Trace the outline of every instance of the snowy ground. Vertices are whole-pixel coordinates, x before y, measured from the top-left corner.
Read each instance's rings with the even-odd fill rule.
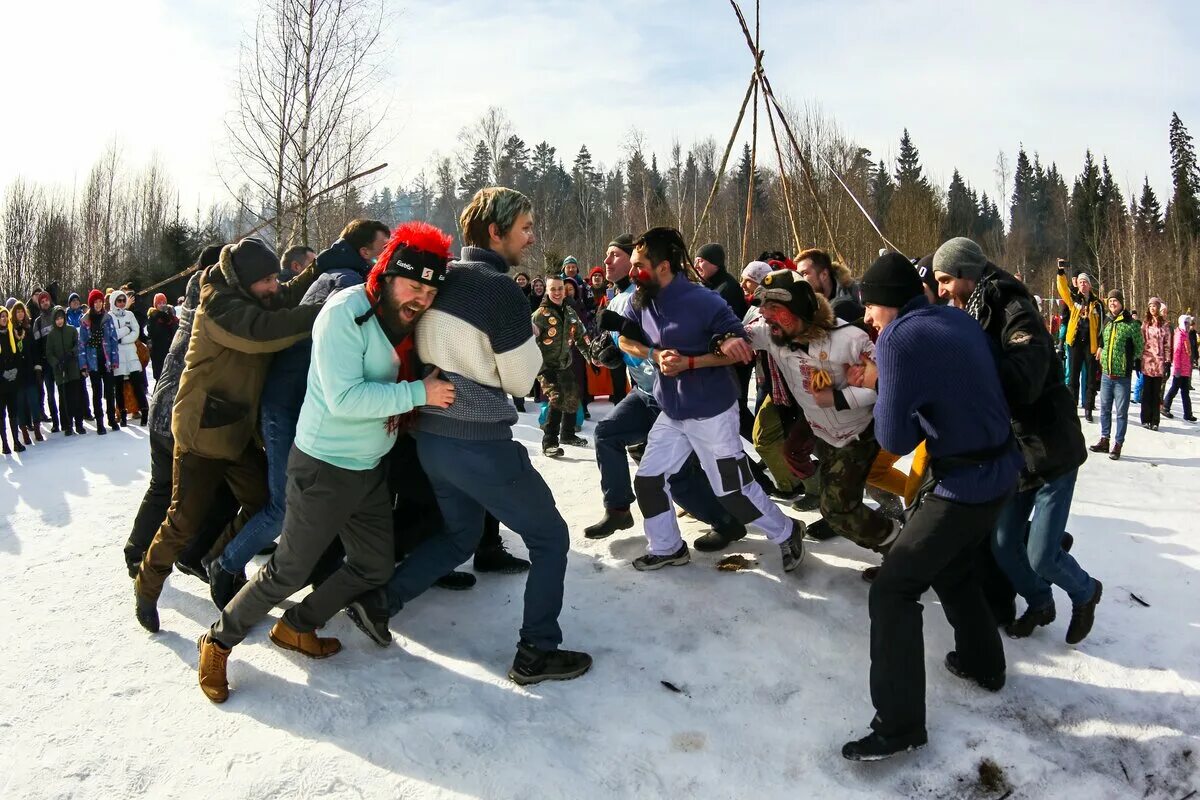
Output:
[[[137,626],[120,550],[145,485],[148,456],[144,430],[52,442],[0,463],[0,605],[4,610],[6,655],[0,663],[0,796],[7,798],[182,798],[668,797],[1185,798],[1200,789],[1200,499],[1200,428],[1167,419],[1157,435],[1132,426],[1123,462],[1094,457],[1083,468],[1070,526],[1081,562],[1107,585],[1093,634],[1077,649],[1062,643],[1070,603],[1059,593],[1059,621],[1027,641],[1006,641],[1009,685],[995,696],[950,677],[940,664],[953,639],[934,597],[927,598],[926,630],[930,744],[923,752],[875,765],[848,764],[837,754],[843,740],[863,734],[869,721],[866,586],[858,575],[874,558],[842,540],[812,545],[802,571],[784,578],[776,549],[757,535],[735,549],[760,559],[758,571],[716,572],[714,555],[695,554],[691,566],[642,575],[628,565],[644,548],[638,531],[593,544],[580,533],[601,511],[592,451],[574,450],[557,463],[533,457],[554,490],[573,537],[564,614],[565,646],[590,650],[596,667],[581,680],[520,689],[506,680],[520,618],[522,578],[484,576],[470,593],[432,590],[392,621],[398,642],[381,651],[339,615],[324,632],[341,637],[346,649],[330,661],[313,662],[270,645],[264,624],[230,660],[231,701],[211,705],[196,688],[196,638],[215,618],[205,585],[174,574],[161,600],[162,632],[152,637]],[[1003,772],[991,788],[980,784],[978,766],[988,758]],[[532,449],[538,437],[528,414],[517,434]],[[684,526],[689,541],[701,532],[694,521]]]

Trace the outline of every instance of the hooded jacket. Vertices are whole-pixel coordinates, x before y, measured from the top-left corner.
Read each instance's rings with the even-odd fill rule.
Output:
[[[1002,388],[1011,414],[1013,431],[1025,461],[1021,486],[1030,487],[1060,477],[1081,465],[1087,458],[1086,444],[1071,395],[1061,376],[1061,364],[1054,349],[1054,341],[1045,327],[1026,285],[990,262],[979,279],[977,290],[983,294],[975,315],[988,338],[997,363]]]
[[[82,304],[83,300],[78,294],[72,293],[68,299],[68,306],[66,310],[67,324],[78,329],[81,324],[81,320],[83,316],[87,311],[86,306]],[[78,308],[74,309],[69,307],[72,300],[78,300],[81,304]]]
[[[64,322],[62,328],[53,325],[45,337],[45,355],[48,368],[52,370],[55,382],[58,386],[82,378],[79,363],[79,333],[75,328]],[[56,306],[51,315],[62,312],[65,319],[65,310],[60,306]]]
[[[297,418],[305,397],[312,354],[312,339],[305,338],[277,354],[272,360],[262,392],[261,404],[289,412]],[[303,294],[300,305],[321,307],[330,296],[344,289],[364,284],[372,266],[345,239],[338,239],[327,249],[319,254],[314,262],[318,276]]]
[[[1187,315],[1180,315],[1178,322],[1178,326],[1172,333],[1172,355],[1171,359],[1172,375],[1176,377],[1190,377],[1192,368],[1191,364],[1192,356],[1188,327],[1190,319]]]
[[[163,311],[153,307],[148,313],[146,326],[150,344],[152,360],[164,358],[171,346],[178,323],[178,319],[172,306],[167,305]]]
[[[219,262],[204,271],[200,286],[200,302],[195,317],[172,415],[172,430],[177,451],[190,452],[206,458],[232,461],[238,459],[251,441],[257,438],[258,403],[271,355],[310,335],[318,307],[294,307],[317,275],[313,265],[279,291],[274,309],[265,308],[241,283],[233,266],[229,245],[222,250]]]
[[[110,317],[112,318],[116,333],[119,349],[118,365],[114,371],[114,375],[125,376],[137,371],[141,371],[142,367],[138,354],[136,344],[140,336],[140,326],[133,312],[125,308],[118,308],[116,304],[119,298],[125,298],[128,302],[128,294],[122,290],[112,292]]]

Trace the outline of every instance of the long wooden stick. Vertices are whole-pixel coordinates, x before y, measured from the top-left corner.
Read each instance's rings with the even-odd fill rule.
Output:
[[[749,172],[747,178],[748,182],[744,226],[741,247],[741,256],[740,265],[744,267],[747,262],[748,245],[753,221],[753,202],[755,187],[755,179],[757,152],[758,118],[761,60],[761,52],[758,48],[759,35],[758,26],[758,4],[756,0],[756,22],[755,45],[756,66],[753,87],[752,137]]]
[[[721,179],[724,173],[730,153],[739,131],[748,104],[757,81],[757,74],[752,74],[749,84],[719,168],[716,174],[713,185],[700,218],[693,233],[690,245],[690,249],[694,250],[701,229],[706,220],[720,186]]]
[[[306,202],[310,204],[320,197],[359,179],[384,169],[389,165],[385,162],[369,169],[348,177],[311,195]],[[297,203],[285,210],[267,219],[248,231],[237,235],[232,240],[236,241],[251,236],[274,222],[284,215],[292,212],[300,207],[301,203]],[[189,276],[200,268],[197,264],[192,266],[145,289],[137,292],[137,296],[144,296],[180,278]]]
[[[827,212],[816,193],[811,174],[811,168],[792,131],[781,105],[775,95],[765,71],[760,64],[763,92],[768,101],[775,106],[780,118],[780,122],[796,152],[801,168],[801,173],[817,207],[818,212],[832,247],[839,261],[846,263],[836,244]],[[901,250],[885,236],[861,202],[829,162],[815,147],[814,152],[825,168],[831,173],[885,244],[898,253],[903,254]],[[744,16],[736,0],[730,0],[748,46],[753,53],[758,53]]]
[[[799,253],[803,248],[798,230],[785,163],[783,157],[783,152],[780,146],[775,127],[771,104],[764,103],[771,134],[778,160],[782,188],[790,229],[793,237],[794,247],[794,253]]]

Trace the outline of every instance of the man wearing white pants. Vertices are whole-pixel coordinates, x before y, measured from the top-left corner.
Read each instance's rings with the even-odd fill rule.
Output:
[[[644,519],[650,552],[634,561],[634,568],[644,571],[689,563],[690,553],[682,539],[673,510],[668,479],[679,470],[692,452],[696,453],[718,499],[740,523],[758,525],[781,549],[785,571],[793,571],[803,559],[804,524],[781,513],[754,479],[738,431],[737,387],[730,364],[753,359],[742,325],[719,295],[686,279],[683,266],[689,261],[680,232],[667,227],[648,230],[634,246],[631,275],[638,288],[624,314],[629,325],[620,338],[620,347],[635,357],[651,359],[662,373],[653,392],[662,412],[649,433],[645,450],[634,481],[634,491]]]

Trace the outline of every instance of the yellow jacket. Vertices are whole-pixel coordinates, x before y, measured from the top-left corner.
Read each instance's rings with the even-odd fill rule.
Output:
[[[1059,270],[1057,277],[1057,288],[1060,296],[1070,312],[1070,316],[1066,336],[1066,341],[1069,346],[1075,341],[1079,318],[1083,312],[1085,307],[1081,296],[1073,292],[1064,271]],[[1097,351],[1099,332],[1101,320],[1101,305],[1099,300],[1093,293],[1090,300],[1086,304],[1089,317],[1089,353],[1094,356]]]

